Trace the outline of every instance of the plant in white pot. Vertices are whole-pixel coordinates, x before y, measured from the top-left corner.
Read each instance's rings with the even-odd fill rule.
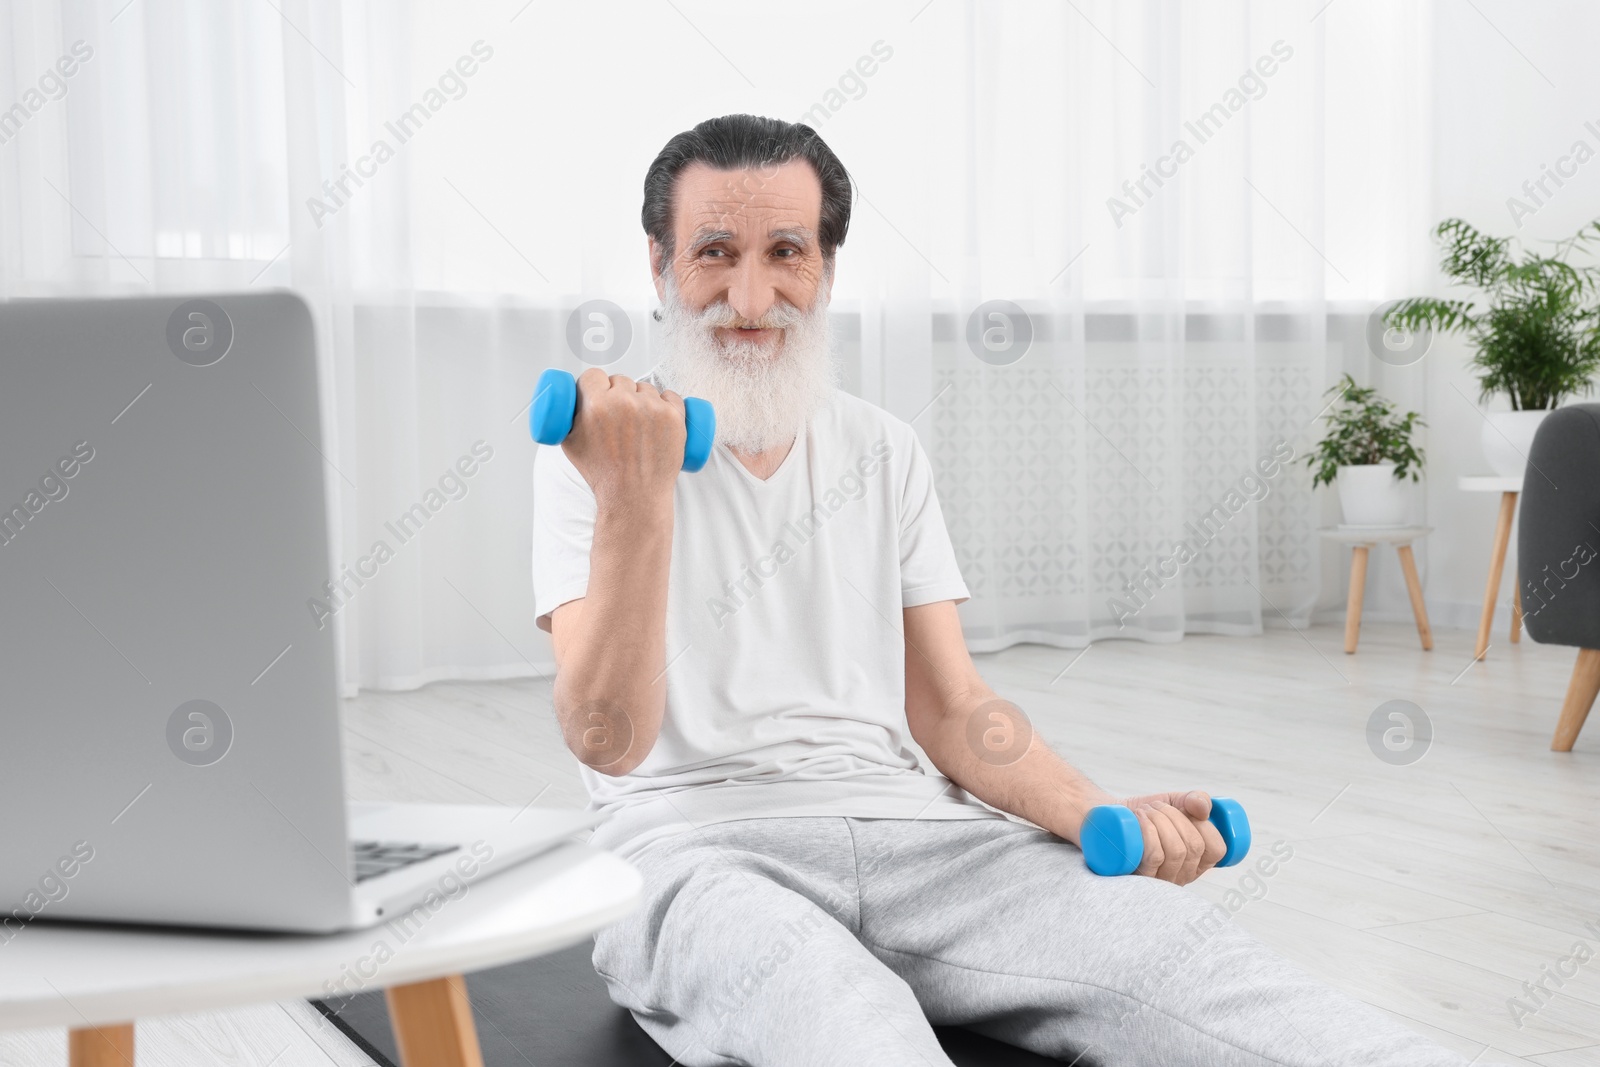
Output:
[[[1569,396],[1590,393],[1600,362],[1600,267],[1593,252],[1600,239],[1600,219],[1587,225],[1572,237],[1555,243],[1551,255],[1525,254],[1519,262],[1512,254],[1513,239],[1486,236],[1461,219],[1447,219],[1434,230],[1444,249],[1440,268],[1457,284],[1477,288],[1487,296],[1486,306],[1479,307],[1471,301],[1414,297],[1397,303],[1385,316],[1386,325],[1409,331],[1463,332],[1476,352],[1471,365],[1478,371],[1482,403],[1503,392],[1510,401],[1511,411],[1488,413],[1480,434],[1484,455],[1495,473],[1509,477],[1522,476],[1533,437],[1545,415]],[[1567,261],[1576,254],[1583,258],[1577,266]]]
[[[1313,470],[1312,488],[1325,484],[1336,484],[1346,526],[1397,526],[1405,524],[1410,497],[1406,480],[1419,481],[1425,455],[1410,440],[1417,427],[1426,425],[1416,411],[1397,415],[1393,404],[1378,395],[1375,389],[1359,387],[1348,373],[1324,395],[1337,395],[1337,401],[1322,417],[1328,424],[1326,433],[1304,460]]]

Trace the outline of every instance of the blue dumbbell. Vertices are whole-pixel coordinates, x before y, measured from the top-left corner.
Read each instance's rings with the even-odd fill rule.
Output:
[[[1087,864],[1094,873],[1106,876],[1129,875],[1138,868],[1143,858],[1143,837],[1137,817],[1131,809],[1121,805],[1102,805],[1091,809],[1081,829],[1081,847]],[[1209,821],[1219,830],[1227,850],[1217,866],[1227,867],[1240,863],[1251,846],[1251,833],[1248,819],[1241,805],[1232,798],[1212,798]]]
[[[529,418],[530,432],[537,442],[548,445],[559,445],[570,433],[577,408],[578,394],[575,376],[563,370],[551,368],[541,373]],[[711,403],[698,398],[686,397],[684,401],[687,435],[682,466],[683,471],[696,472],[703,468],[710,456],[715,437],[716,419]]]

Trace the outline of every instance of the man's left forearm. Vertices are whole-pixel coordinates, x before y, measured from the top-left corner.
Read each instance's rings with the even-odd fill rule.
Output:
[[[970,794],[992,806],[1029,821],[1077,845],[1080,827],[1091,807],[1118,801],[1057,755],[1033,730],[1018,708],[986,688],[953,697],[942,715],[935,717],[915,738],[941,773]]]

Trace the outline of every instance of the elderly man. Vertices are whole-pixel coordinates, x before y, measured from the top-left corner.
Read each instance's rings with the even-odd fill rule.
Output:
[[[737,114],[707,121],[671,139],[647,171],[643,217],[667,355],[648,381],[585,371],[573,434],[536,460],[533,568],[539,626],[551,631],[558,668],[554,705],[595,807],[609,815],[592,840],[630,859],[644,875],[644,906],[597,936],[593,962],[615,998],[678,1061],[688,1065],[949,1064],[929,1024],[957,1024],[1079,1065],[1462,1065],[1465,1061],[1294,969],[1227,920],[1227,913],[1180,887],[1213,866],[1225,851],[1199,790],[1114,798],[1058,757],[977,674],[955,608],[967,595],[941,515],[928,459],[910,425],[836,387],[825,313],[851,210],[849,175],[809,126]],[[1075,845],[1089,808],[1126,803],[1143,827],[1145,858],[1135,878],[1091,875]],[[718,414],[717,444],[703,471],[679,477],[685,441],[683,394],[709,399]]]

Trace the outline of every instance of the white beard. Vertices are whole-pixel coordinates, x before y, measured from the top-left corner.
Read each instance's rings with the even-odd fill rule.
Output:
[[[839,378],[838,365],[831,359],[826,300],[820,296],[807,312],[781,302],[755,323],[746,322],[724,301],[713,303],[697,314],[685,305],[669,270],[661,326],[668,357],[655,368],[661,383],[684,396],[697,396],[712,404],[716,417],[716,439],[738,452],[754,455],[790,443],[800,428],[832,397]],[[712,330],[734,324],[783,330],[780,342],[773,346],[737,341],[724,345]]]

